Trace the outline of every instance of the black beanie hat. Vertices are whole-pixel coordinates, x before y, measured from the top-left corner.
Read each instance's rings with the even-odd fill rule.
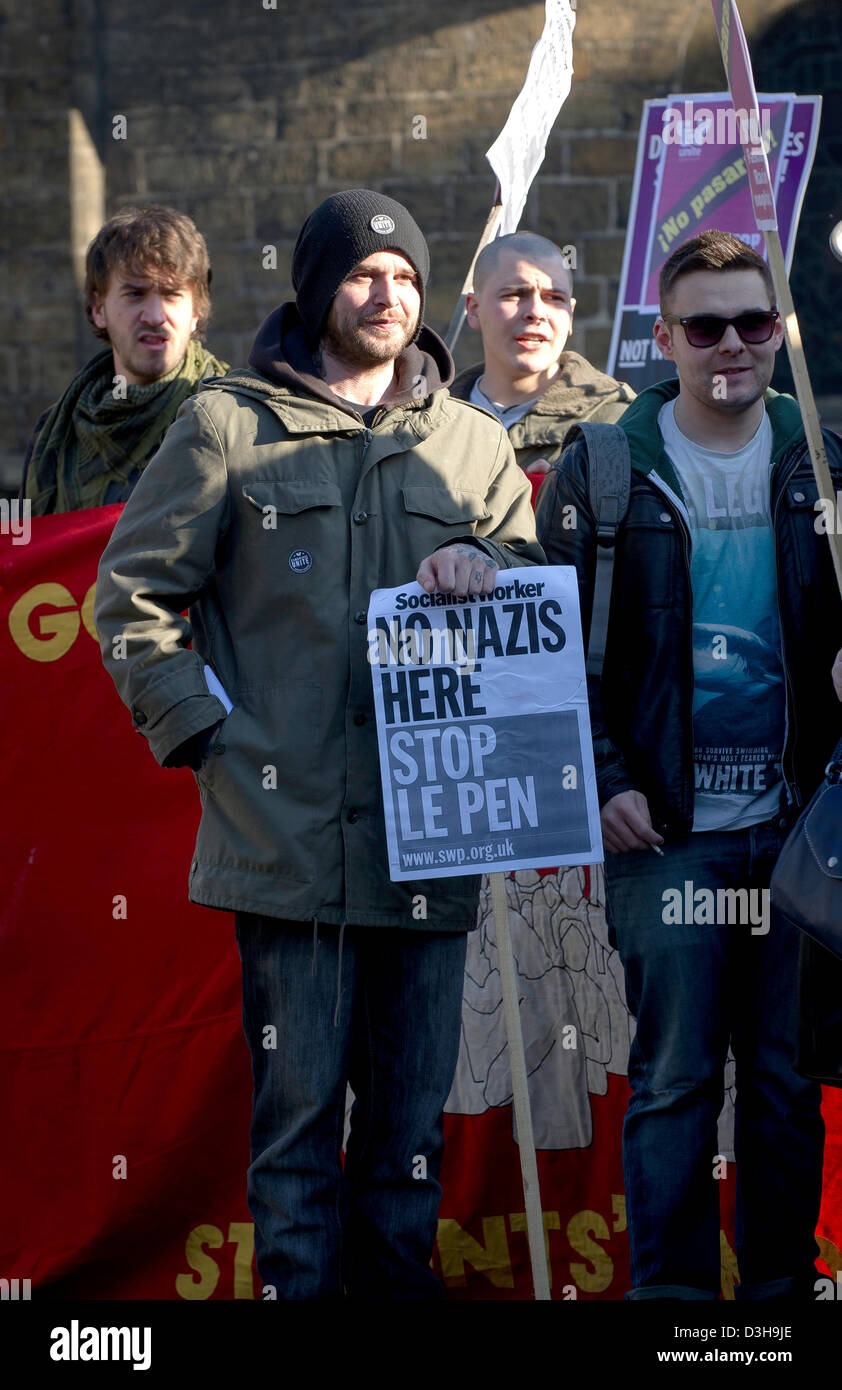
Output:
[[[300,231],[293,254],[292,283],[296,291],[296,301],[307,335],[314,344],[318,341],[332,301],[341,283],[354,267],[371,254],[391,250],[404,255],[418,273],[421,302],[418,325],[419,330],[423,319],[425,285],[429,275],[429,252],[423,233],[405,207],[390,197],[367,189],[351,189],[329,196],[307,218]]]

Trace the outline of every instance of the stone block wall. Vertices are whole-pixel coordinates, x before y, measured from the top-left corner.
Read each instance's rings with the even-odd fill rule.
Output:
[[[434,261],[427,320],[440,332],[446,327],[491,201],[495,181],[483,154],[502,127],[543,24],[544,5],[503,0],[430,0],[421,7],[398,0],[359,0],[344,6],[313,0],[154,0],[140,5],[118,0],[7,0],[0,5],[0,168],[4,191],[0,232],[0,290],[6,310],[0,328],[0,482],[15,486],[31,424],[97,347],[81,313],[80,268],[85,246],[101,220],[129,202],[167,201],[191,213],[208,240],[214,272],[214,312],[207,340],[216,353],[234,363],[244,361],[260,319],[291,292],[288,275],[294,237],[306,213],[326,194],[351,184],[372,185],[407,203],[428,236]],[[708,0],[580,0],[575,35],[573,89],[550,137],[544,164],[531,192],[522,224],[577,249],[575,347],[600,367],[606,358],[617,289],[642,101],[671,91],[723,85]],[[745,0],[741,8],[749,34],[786,6],[787,0]],[[458,347],[459,366],[477,357],[478,340],[466,329]],[[277,268],[266,268],[266,246],[277,247]]]

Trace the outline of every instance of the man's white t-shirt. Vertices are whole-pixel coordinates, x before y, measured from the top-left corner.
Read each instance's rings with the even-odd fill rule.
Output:
[[[721,454],[691,442],[675,424],[673,400],[659,411],[658,421],[667,454],[678,476],[690,519],[694,662],[694,728],[695,804],[694,831],[737,829],[774,817],[779,805],[785,722],[785,688],[781,652],[774,545],[770,508],[771,425],[766,412],[753,438],[736,453]]]
[[[482,392],[478,384],[480,377],[473,385],[470,395],[470,402],[494,415],[507,430],[524,416],[531,408],[539,397],[507,407],[493,401]]]

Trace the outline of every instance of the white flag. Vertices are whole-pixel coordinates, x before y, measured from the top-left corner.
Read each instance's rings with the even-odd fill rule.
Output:
[[[576,16],[569,0],[546,0],[545,23],[544,30],[532,53],[525,82],[511,109],[506,124],[486,155],[500,183],[502,207],[499,235],[505,235],[517,230],[531,184],[544,159],[547,139],[560,109],[569,94],[573,73],[573,52],[572,39]]]

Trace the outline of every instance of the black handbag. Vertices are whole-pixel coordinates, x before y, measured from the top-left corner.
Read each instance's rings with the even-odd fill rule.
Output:
[[[825,771],[825,779],[791,831],[781,851],[770,881],[771,902],[787,921],[801,930],[798,972],[799,1017],[794,1068],[801,1076],[833,1086],[842,1087],[842,744],[840,740]]]
[[[783,846],[770,880],[771,904],[792,924],[835,955],[842,957],[842,740],[840,740],[825,770],[825,779],[799,818]]]
[[[842,1088],[842,960],[804,933],[801,937],[798,967],[798,1025],[794,1062],[796,1072],[807,1079]]]

